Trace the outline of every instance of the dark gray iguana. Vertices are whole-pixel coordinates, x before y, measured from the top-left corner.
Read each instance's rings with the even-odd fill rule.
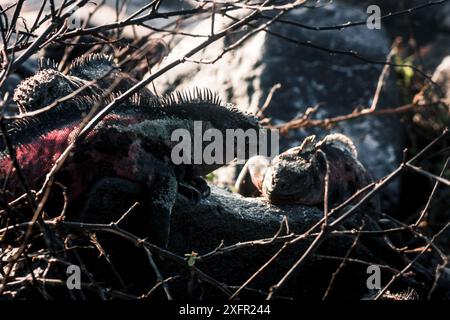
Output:
[[[324,200],[326,165],[325,160],[319,150],[325,154],[330,168],[329,179],[329,201],[331,205],[338,205],[358,191],[372,182],[370,175],[359,161],[357,157],[357,151],[352,141],[347,137],[341,134],[330,134],[317,143],[314,136],[307,137],[300,146],[292,148],[284,152],[270,160],[266,157],[256,156],[249,159],[238,177],[236,184],[236,191],[245,196],[255,196],[262,195],[270,202],[276,204],[291,203],[309,205],[320,205]]]
[[[152,97],[140,94],[119,105],[109,114],[82,140],[78,141],[73,151],[57,174],[55,179],[67,188],[68,200],[68,212],[81,212],[81,216],[90,221],[97,219],[103,223],[108,217],[86,217],[85,212],[97,207],[99,203],[117,203],[117,192],[121,190],[137,198],[148,214],[141,216],[136,235],[149,238],[157,244],[166,245],[168,239],[171,211],[180,185],[185,181],[189,182],[218,168],[223,164],[188,164],[174,165],[171,159],[171,148],[179,142],[171,141],[171,133],[176,129],[184,128],[193,136],[194,121],[201,121],[203,133],[207,128],[214,128],[224,133],[226,129],[259,129],[258,123],[254,117],[244,114],[234,107],[222,105],[219,98],[208,90],[196,90],[192,92],[179,93],[161,97]],[[32,189],[38,189],[42,180],[68,145],[80,125],[83,114],[99,101],[86,95],[81,95],[63,102],[52,112],[44,112],[24,119],[6,122],[7,131],[14,147],[17,160],[23,173]],[[10,155],[2,139],[0,158],[0,181],[5,187],[6,192],[3,196],[3,201],[10,201],[24,193]],[[55,99],[81,85],[71,76],[63,76],[54,70],[47,71],[51,78],[56,90],[45,91]],[[20,96],[24,112],[38,109],[40,102],[34,95],[36,91],[30,90],[25,95],[22,87],[16,97]],[[31,82],[38,89],[40,84],[29,78],[21,87]],[[114,221],[124,212],[117,212],[117,217],[106,221]],[[97,196],[90,196],[94,192]]]

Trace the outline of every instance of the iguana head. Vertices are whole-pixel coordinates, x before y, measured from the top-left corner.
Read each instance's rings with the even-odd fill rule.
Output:
[[[96,53],[92,54],[89,53],[75,59],[72,63],[69,70],[70,75],[84,79],[89,80],[99,79],[115,69],[117,69],[117,67],[113,60],[113,57],[105,54],[100,53]]]
[[[260,192],[271,202],[276,204],[287,203],[296,203],[308,205],[316,205],[322,203],[324,198],[325,180],[328,162],[330,170],[330,185],[329,196],[331,202],[340,201],[354,192],[368,181],[368,175],[364,168],[358,161],[356,148],[349,138],[341,134],[330,134],[317,143],[314,136],[307,137],[299,147],[292,148],[275,157],[267,168]]]
[[[292,203],[299,203],[307,205],[314,205],[323,201],[323,183],[324,171],[322,170],[323,164],[320,160],[314,149],[308,149],[304,152],[302,146],[289,149],[273,159],[265,174],[262,186],[262,193],[270,202],[275,204]]]
[[[22,81],[15,91],[14,96],[14,100],[18,105],[20,112],[23,113],[37,110],[45,107],[51,104],[60,98],[67,96],[75,90],[82,86],[82,80],[75,78],[66,76],[57,70],[51,69],[45,69],[38,72],[33,76]]]
[[[114,62],[113,56],[101,53],[88,53],[79,57],[72,62],[68,71],[70,76],[74,78],[78,78],[87,81],[95,81],[96,86],[100,87],[104,92],[109,91],[117,93],[123,93],[138,83],[138,80],[121,70],[120,66]],[[139,90],[139,95],[144,98],[154,98],[154,95],[148,88],[144,87]]]

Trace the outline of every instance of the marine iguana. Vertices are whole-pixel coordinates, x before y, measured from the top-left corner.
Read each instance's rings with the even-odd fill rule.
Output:
[[[110,89],[112,93],[118,93],[123,92],[129,89],[138,82],[138,81],[120,70],[119,66],[115,64],[112,56],[99,53],[93,54],[86,54],[74,60],[69,67],[68,75],[58,71],[58,65],[50,60],[41,60],[40,65],[40,70],[34,75],[22,81],[16,89],[14,93],[14,100],[18,105],[20,113],[24,113],[37,110],[50,105],[58,99],[65,97],[84,86],[88,87],[78,93],[78,96],[94,97],[98,97],[106,92]],[[142,97],[146,99],[154,97],[154,95],[148,88],[143,88],[138,92]],[[79,112],[85,113],[90,110],[90,105],[78,104]],[[59,104],[56,110],[64,105],[66,104]],[[95,84],[88,84],[95,79]]]
[[[56,176],[56,181],[67,187],[68,199],[68,212],[75,212],[82,220],[115,221],[109,217],[96,217],[85,213],[90,208],[95,208],[99,202],[109,203],[104,197],[117,197],[117,190],[125,190],[138,197],[147,214],[141,218],[136,235],[143,237],[148,237],[157,244],[165,246],[168,240],[171,210],[176,198],[179,185],[191,181],[216,169],[224,164],[188,164],[174,165],[171,160],[171,149],[177,142],[171,140],[171,133],[176,129],[184,128],[193,136],[194,121],[201,121],[203,133],[207,128],[216,128],[224,134],[227,129],[260,129],[256,119],[229,105],[222,105],[220,99],[210,91],[198,89],[192,92],[181,92],[161,97],[152,97],[137,95],[118,106],[99,123],[84,140],[77,142],[75,147]],[[6,122],[7,131],[15,151],[15,155],[23,173],[32,189],[38,189],[42,180],[68,145],[76,133],[82,119],[79,113],[72,110],[87,110],[99,101],[87,96],[81,96],[62,102],[56,113],[43,112],[32,117]],[[24,192],[15,169],[8,149],[2,139],[0,143],[0,181],[5,187],[4,201],[11,201]],[[55,88],[74,79],[61,78],[60,74],[48,71],[56,79],[63,79],[55,82]],[[39,103],[25,95],[25,101],[29,101],[31,105],[23,105],[24,110],[35,109]],[[95,191],[101,198],[86,195]],[[70,86],[59,91],[71,90]]]
[[[307,137],[301,145],[290,149],[282,153],[271,160],[261,156],[257,156],[250,158],[239,175],[236,184],[236,191],[245,196],[255,196],[262,195],[270,202],[276,204],[291,203],[309,205],[317,205],[324,202],[324,181],[326,173],[326,165],[325,160],[319,150],[325,154],[330,168],[329,179],[329,203],[336,205],[342,202],[359,190],[372,182],[371,177],[357,158],[357,151],[352,141],[347,137],[341,134],[330,134],[319,142],[315,142],[315,136]]]
[[[343,134],[331,134],[316,143],[315,136],[306,137],[300,146],[294,147],[278,155],[271,160],[262,156],[254,156],[249,159],[240,173],[235,186],[236,192],[247,197],[254,197],[261,196],[273,205],[296,204],[321,207],[324,201],[326,166],[326,160],[329,166],[329,181],[328,200],[330,209],[339,205],[361,189],[372,183],[372,178],[357,158],[357,151],[352,141]],[[363,205],[356,215],[343,222],[343,227],[349,230],[354,229],[382,231],[379,212],[380,208],[379,199],[376,194],[369,202]],[[399,254],[388,235],[379,236],[363,235],[359,237],[369,248],[373,248],[382,260],[387,261],[402,268],[405,264],[405,258]],[[361,193],[350,205],[361,199],[366,193]],[[342,212],[336,212],[335,216],[339,216]]]

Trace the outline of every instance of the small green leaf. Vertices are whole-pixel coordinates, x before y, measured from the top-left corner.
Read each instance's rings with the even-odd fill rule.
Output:
[[[189,267],[193,267],[195,265],[197,257],[198,257],[198,253],[194,251],[192,251],[191,254],[185,254],[186,257],[188,257],[187,262],[187,263]]]

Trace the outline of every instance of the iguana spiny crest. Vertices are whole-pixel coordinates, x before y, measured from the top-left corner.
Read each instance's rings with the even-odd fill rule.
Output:
[[[69,73],[71,76],[80,78],[89,81],[96,80],[99,87],[105,91],[109,89],[113,86],[113,92],[125,92],[139,82],[128,74],[129,73],[122,72],[119,65],[115,63],[113,56],[101,53],[89,53],[79,57],[72,62],[69,68]],[[144,97],[150,98],[154,96],[150,90],[145,87],[138,92]]]
[[[91,54],[86,54],[79,57],[74,60],[71,64],[69,68],[69,74],[73,76],[88,80],[98,79],[104,76],[109,72],[115,70],[119,70],[119,67],[116,65],[112,56],[101,53],[95,53]]]

